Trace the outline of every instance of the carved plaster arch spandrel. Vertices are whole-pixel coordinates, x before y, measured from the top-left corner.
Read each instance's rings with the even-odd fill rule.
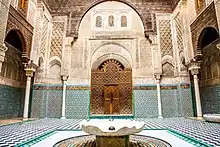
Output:
[[[92,61],[91,64],[91,69],[97,69],[100,65],[100,64],[109,59],[114,59],[118,61],[123,64],[124,67],[127,68],[131,68],[131,65],[128,60],[123,57],[123,56],[117,54],[111,53],[107,53],[109,54],[105,54],[97,59],[96,61]]]
[[[127,46],[126,47],[123,43],[125,42],[118,43],[120,42],[105,41],[103,42],[99,43],[101,44],[95,43],[94,46],[91,51],[91,55],[93,55],[96,51],[105,46],[110,45],[114,45],[119,46],[128,51],[131,56],[131,51],[130,46],[131,48],[131,43]]]
[[[164,55],[166,56],[162,57],[162,65],[166,63],[170,63],[173,67],[175,65],[174,60],[174,58],[173,57],[169,55]]]
[[[131,66],[132,64],[132,54],[125,48],[119,45],[111,44],[106,44],[108,45],[104,45],[100,47],[99,47],[92,53],[90,58],[90,62],[93,63],[102,56],[106,54],[112,54],[121,56],[128,61]]]

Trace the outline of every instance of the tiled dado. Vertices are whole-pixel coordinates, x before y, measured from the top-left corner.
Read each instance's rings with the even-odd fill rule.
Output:
[[[157,90],[157,89],[156,85],[137,85],[139,86],[135,86],[134,85],[133,90]],[[178,89],[178,85],[160,85],[160,89],[163,90],[167,90]],[[189,83],[181,83],[180,86],[181,89],[190,89],[191,84]]]
[[[162,105],[163,117],[167,118],[169,117],[192,116],[192,103],[190,89],[190,84],[186,83],[171,85],[161,85],[161,97]],[[62,93],[62,84],[58,85],[34,85],[33,91],[32,106],[32,117],[40,117],[40,118],[44,117],[59,118],[61,115]],[[157,89],[156,85],[137,85],[133,87],[133,113],[136,117],[149,118],[153,118],[158,117]],[[90,86],[67,85],[66,98],[66,118],[85,118],[89,117]]]
[[[18,88],[4,85],[0,85],[0,118],[3,117],[18,117],[22,116],[23,111],[24,93],[25,89],[23,88]]]
[[[32,106],[31,116],[35,118],[46,118],[44,117],[51,118],[60,118],[61,116],[62,104],[63,85],[62,84],[58,85],[52,85],[47,84],[49,85],[34,85],[33,89]],[[66,117],[69,118],[88,118],[89,102],[89,98],[90,94],[89,90],[89,86],[73,85],[67,85],[66,96]]]
[[[52,85],[34,85],[34,90],[62,90],[63,88],[63,86],[61,85],[54,85],[56,86]],[[89,90],[89,86],[77,86],[67,85],[67,90]]]
[[[170,85],[162,85],[160,86],[161,90],[161,94],[162,112],[163,117],[166,118],[173,117],[192,116],[193,112],[192,107],[192,102],[190,88],[190,83],[180,83],[182,84]],[[158,117],[158,108],[157,93],[157,89],[156,85],[137,85],[139,86],[134,86],[133,90],[134,96],[135,117],[153,118]]]

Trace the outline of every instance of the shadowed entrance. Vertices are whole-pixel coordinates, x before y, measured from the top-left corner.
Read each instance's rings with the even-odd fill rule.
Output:
[[[91,80],[91,87],[90,114],[93,115],[99,114],[114,115],[128,114],[132,114],[132,70],[129,68],[125,68],[119,61],[112,59],[110,59],[105,61],[96,69],[92,69]]]

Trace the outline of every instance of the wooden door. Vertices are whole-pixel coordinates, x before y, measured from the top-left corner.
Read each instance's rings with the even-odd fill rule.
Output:
[[[119,95],[119,86],[117,85],[111,85],[109,86],[104,86],[104,114],[119,114],[119,98],[120,100]]]

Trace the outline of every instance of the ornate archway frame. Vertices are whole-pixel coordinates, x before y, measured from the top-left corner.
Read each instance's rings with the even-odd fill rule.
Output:
[[[119,115],[122,114],[133,116],[134,110],[133,98],[132,94],[133,89],[132,80],[132,70],[131,66],[127,60],[121,56],[116,54],[105,54],[93,63],[91,70],[91,82],[90,86],[91,90],[90,101],[90,111],[89,115],[92,116],[101,115],[105,114],[105,107],[106,105],[104,95],[106,86],[108,87],[109,83],[112,87],[112,84],[119,88],[120,93],[119,100],[120,112]],[[124,70],[118,71],[115,74],[114,72],[109,75],[108,73],[99,69],[100,65],[109,60],[113,60],[119,62],[124,68]],[[115,79],[113,80],[114,82],[107,83],[105,82],[105,78],[112,77],[112,74],[117,75],[117,78],[116,78],[118,82],[115,83]],[[97,102],[98,104],[94,103]],[[126,78],[121,78],[124,77]],[[94,92],[95,94],[92,93]],[[103,101],[103,106],[102,104]]]

